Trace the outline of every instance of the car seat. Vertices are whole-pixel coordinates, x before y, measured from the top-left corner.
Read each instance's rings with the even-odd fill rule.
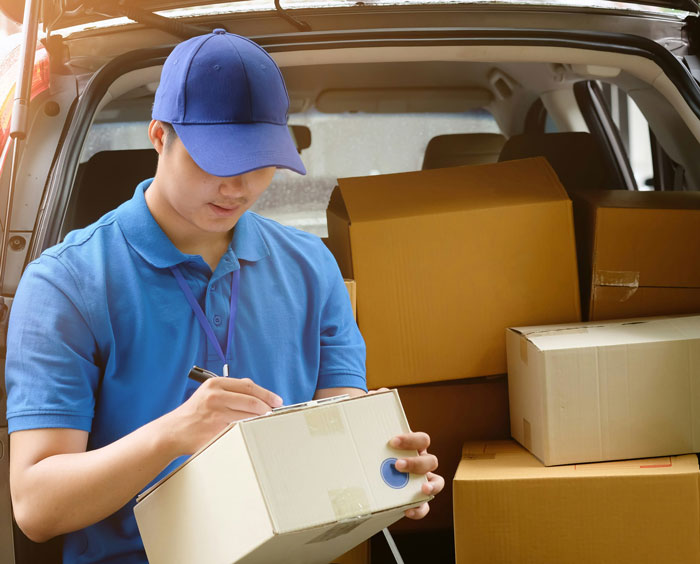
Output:
[[[570,194],[580,190],[603,189],[627,189],[621,174],[617,167],[600,148],[591,134],[586,132],[566,132],[562,133],[549,133],[523,134],[511,136],[504,145],[498,158],[498,162],[541,156],[546,158],[558,176],[562,184]]]
[[[136,186],[140,182],[155,175],[159,154],[153,149],[138,149],[136,150],[123,150],[103,151],[95,154],[86,162],[79,165],[72,195],[70,209],[64,232],[84,227],[94,222],[106,213],[132,197]]]
[[[496,162],[506,139],[503,135],[492,133],[472,133],[470,134],[454,134],[437,136],[430,140],[426,149],[422,166],[422,170],[451,167],[455,166],[483,164]]]

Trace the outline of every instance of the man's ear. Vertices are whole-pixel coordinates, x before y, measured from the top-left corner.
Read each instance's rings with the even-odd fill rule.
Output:
[[[160,154],[162,154],[164,147],[166,134],[159,120],[152,120],[148,127],[148,135],[151,142],[155,150]]]

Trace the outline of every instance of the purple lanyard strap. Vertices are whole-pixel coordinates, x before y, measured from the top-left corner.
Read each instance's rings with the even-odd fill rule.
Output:
[[[216,336],[200,305],[195,298],[191,289],[182,274],[178,266],[173,266],[170,269],[207,337],[213,347],[224,364],[224,375],[227,375],[227,360],[233,338],[239,293],[240,279],[240,269],[233,271],[232,275],[230,305],[230,312],[228,324],[228,330],[225,355]]]

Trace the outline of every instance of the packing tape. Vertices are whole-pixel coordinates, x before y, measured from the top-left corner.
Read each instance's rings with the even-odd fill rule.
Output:
[[[622,302],[626,301],[634,295],[639,287],[639,272],[629,271],[609,271],[601,270],[595,272],[594,282],[595,286],[616,287],[626,289],[620,295],[618,301]]]
[[[324,406],[307,410],[304,415],[308,430],[312,436],[318,436],[342,433],[345,431],[345,427],[342,416],[341,410],[336,406]]]
[[[359,487],[351,487],[342,489],[328,490],[329,499],[337,521],[357,516],[366,515],[370,513],[370,506],[367,495],[364,489]]]

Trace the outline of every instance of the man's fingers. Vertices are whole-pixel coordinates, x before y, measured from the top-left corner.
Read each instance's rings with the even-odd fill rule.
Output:
[[[421,486],[422,492],[427,495],[436,495],[444,489],[445,482],[443,477],[432,472],[429,472],[425,475],[428,481]]]
[[[223,399],[226,409],[236,412],[242,412],[248,414],[247,416],[262,415],[270,411],[270,406],[263,401],[254,396],[227,392]]]
[[[427,515],[430,509],[428,503],[424,503],[416,508],[409,509],[404,512],[405,516],[411,519],[421,519]]]
[[[429,435],[423,432],[412,432],[398,435],[389,441],[389,445],[394,448],[422,451],[426,450],[430,444],[430,439]]]
[[[436,456],[429,454],[425,454],[415,457],[409,457],[398,459],[395,465],[396,469],[402,472],[405,472],[417,474],[424,474],[436,470],[438,466],[438,461]]]
[[[267,404],[268,408],[261,413],[267,412],[272,407],[279,407],[283,405],[282,398],[270,391],[256,384],[251,380],[247,378],[242,379],[232,378],[225,378],[212,378],[207,382],[212,382],[212,385],[218,386],[227,391],[254,397]]]

